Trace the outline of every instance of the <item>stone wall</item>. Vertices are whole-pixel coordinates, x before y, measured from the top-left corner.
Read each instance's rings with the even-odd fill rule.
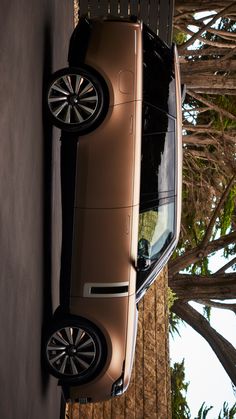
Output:
[[[68,418],[73,419],[171,419],[170,403],[169,349],[168,338],[167,288],[167,269],[164,269],[147,293],[144,298],[139,304],[139,319],[135,361],[130,386],[125,394],[108,402],[94,404],[82,405],[75,404],[67,406],[68,412]]]

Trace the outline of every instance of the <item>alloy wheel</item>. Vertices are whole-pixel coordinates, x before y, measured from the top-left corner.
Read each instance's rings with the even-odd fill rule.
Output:
[[[93,82],[86,77],[79,74],[75,74],[65,74],[57,78],[52,84],[49,89],[48,96],[48,105],[51,112],[54,117],[63,124],[72,125],[78,125],[86,123],[88,120],[93,118],[97,111],[99,99],[97,90]]]
[[[46,353],[48,361],[52,369],[58,374],[71,377],[82,376],[86,373],[93,364],[96,357],[96,344],[91,334],[86,330],[80,327],[68,326],[55,331],[51,336],[46,347]]]

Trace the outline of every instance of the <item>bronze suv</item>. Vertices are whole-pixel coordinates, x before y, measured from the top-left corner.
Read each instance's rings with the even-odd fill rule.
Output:
[[[170,48],[144,24],[136,18],[120,19],[104,17],[97,19],[81,18],[71,37],[68,56],[69,66],[53,74],[47,92],[47,102],[48,112],[53,124],[63,130],[63,144],[73,142],[72,138],[77,138],[71,157],[75,164],[73,187],[64,181],[63,188],[71,188],[73,197],[69,219],[72,233],[69,240],[66,227],[62,236],[62,252],[71,249],[67,254],[68,273],[64,275],[66,302],[56,312],[46,337],[44,350],[47,367],[53,376],[58,377],[67,399],[81,403],[101,401],[123,393],[128,388],[134,355],[137,327],[137,305],[170,257],[177,243],[180,229],[182,153],[181,95],[178,56],[175,47]]]

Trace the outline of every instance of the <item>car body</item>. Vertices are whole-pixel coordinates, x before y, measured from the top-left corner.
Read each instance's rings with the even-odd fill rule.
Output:
[[[55,73],[50,81],[47,96],[48,110],[54,124],[71,134],[62,140],[68,144],[76,136],[72,155],[76,164],[72,176],[74,180],[72,192],[70,220],[71,234],[69,239],[66,221],[62,238],[62,252],[70,247],[66,257],[68,270],[64,270],[68,298],[54,319],[45,341],[45,359],[50,372],[59,379],[67,398],[79,402],[96,402],[121,394],[128,388],[134,356],[138,317],[137,304],[167,262],[177,244],[180,226],[181,198],[182,149],[181,132],[181,94],[177,52],[175,47],[169,48],[145,25],[136,18],[120,19],[104,17],[96,19],[81,18],[71,37],[68,60],[69,67]],[[70,187],[64,182],[64,188]]]

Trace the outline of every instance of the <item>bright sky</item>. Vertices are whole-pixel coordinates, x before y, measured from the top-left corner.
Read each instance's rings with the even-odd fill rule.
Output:
[[[188,325],[184,325],[179,328],[181,336],[175,335],[174,340],[170,337],[170,349],[171,363],[177,362],[181,362],[184,357],[185,365],[186,381],[190,383],[187,392],[187,401],[191,412],[192,418],[195,418],[202,403],[205,401],[207,406],[214,406],[208,413],[207,419],[216,419],[223,405],[224,401],[227,401],[230,407],[236,402],[236,398],[233,392],[231,382],[223,367],[207,342],[196,332]],[[236,323],[235,314],[229,310],[216,309],[212,309],[211,316],[211,325],[236,347]],[[210,270],[215,271],[223,265],[223,258],[218,254],[211,258]],[[201,305],[195,303],[192,305],[202,313]]]
[[[193,419],[196,415],[203,401],[205,401],[207,406],[211,406],[215,407],[208,413],[207,419],[216,419],[223,405],[224,401],[227,401],[230,407],[236,402],[230,380],[217,358],[208,344],[204,339],[189,326],[182,326],[180,330],[181,337],[175,336],[174,342],[171,337],[170,346],[171,362],[181,362],[184,357],[185,363],[186,381],[190,382],[187,394],[187,399]],[[217,331],[224,335],[232,344],[236,345],[235,328],[235,315],[227,310],[222,310],[212,309],[211,323]]]

